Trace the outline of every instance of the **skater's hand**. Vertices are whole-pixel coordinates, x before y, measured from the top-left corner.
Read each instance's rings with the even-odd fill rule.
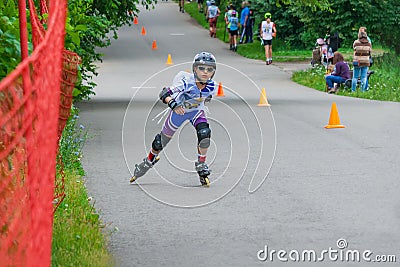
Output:
[[[177,103],[175,99],[172,99],[168,101],[168,106],[176,113],[180,115],[182,115],[186,112],[185,111],[184,107],[180,104]]]
[[[179,115],[183,115],[185,114],[185,110],[183,106],[178,106],[174,109],[173,110],[174,112]]]

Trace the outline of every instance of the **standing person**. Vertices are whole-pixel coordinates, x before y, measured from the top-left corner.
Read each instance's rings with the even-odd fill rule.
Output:
[[[202,13],[203,11],[203,6],[204,0],[197,0],[198,5],[198,9],[199,13]]]
[[[359,30],[359,32],[363,32],[367,33],[367,38],[369,42],[371,45],[372,47],[372,41],[370,37],[368,36],[367,29],[366,27],[360,27]],[[370,67],[371,68],[373,63],[372,58],[372,54],[370,57],[370,65],[368,69],[368,71]],[[368,88],[369,79],[367,77],[366,84],[366,88]],[[368,77],[368,73],[367,71],[367,75]]]
[[[327,89],[327,92],[331,94],[337,92],[337,88],[334,87],[334,83],[339,83],[337,84],[343,83],[348,79],[350,79],[350,70],[348,64],[344,61],[344,57],[343,56],[340,52],[336,51],[333,56],[334,71],[329,75],[326,75],[325,77]]]
[[[367,32],[367,28],[365,27],[360,27],[359,29],[359,33],[362,32],[368,33]],[[368,40],[371,44],[372,46],[372,41],[368,35],[367,33],[367,38]]]
[[[233,47],[232,37],[230,33],[230,24],[229,20],[232,15],[232,12],[235,10],[233,5],[231,4],[227,7],[228,11],[225,13],[224,18],[226,25],[226,30],[228,33],[230,48],[231,51]]]
[[[185,0],[179,0],[179,11],[183,13],[184,13],[184,6]]]
[[[212,37],[216,38],[216,29],[217,19],[220,13],[220,11],[218,7],[216,5],[215,0],[211,0],[210,2],[211,6],[208,7],[207,13],[207,17],[209,22],[210,32],[210,37]]]
[[[206,18],[206,21],[208,21],[207,15],[208,9],[211,5],[210,0],[206,0],[206,6],[204,10],[204,14]]]
[[[242,9],[240,18],[241,30],[241,35],[239,43],[242,44],[246,35],[246,26],[249,21],[250,10],[248,6],[246,1],[243,1],[242,4]],[[246,42],[248,42],[248,40],[246,37]]]
[[[253,31],[255,23],[255,16],[253,8],[250,8],[249,13],[249,21],[248,26],[249,24],[248,28],[249,30],[247,32],[248,35],[247,35],[249,38],[249,42],[252,43],[253,41]],[[249,3],[250,5],[250,2]]]
[[[160,99],[163,103],[167,104],[170,110],[162,128],[161,133],[156,134],[149,153],[140,164],[135,165],[134,175],[129,182],[133,182],[138,178],[144,175],[160,159],[159,154],[165,147],[182,124],[187,120],[196,128],[198,143],[197,147],[198,157],[197,162],[195,162],[195,168],[199,176],[201,185],[206,186],[210,185],[209,177],[210,171],[206,163],[206,157],[208,149],[210,145],[211,130],[207,121],[204,103],[211,100],[212,95],[215,95],[217,88],[216,82],[212,80],[216,70],[216,60],[213,54],[206,52],[201,52],[194,57],[192,68],[193,73],[188,73],[184,71],[179,72],[175,77],[171,87],[164,87],[159,95]]]
[[[235,10],[233,10],[232,15],[229,20],[230,28],[230,34],[232,41],[232,46],[231,50],[233,51],[237,51],[237,42],[238,30],[240,25],[239,20],[237,16],[237,14]]]
[[[354,70],[353,68],[352,88],[352,92],[356,92],[357,83],[359,77],[361,81],[361,91],[364,92],[367,90],[368,83],[367,82],[367,75],[370,64],[370,59],[372,48],[372,46],[367,37],[367,33],[363,31],[359,31],[358,35],[358,39],[355,40],[353,44],[354,53],[353,62]]]
[[[272,17],[271,13],[267,12],[264,16],[266,20],[262,22],[260,28],[260,35],[263,41],[264,47],[265,49],[266,65],[270,65],[272,62],[272,40],[275,35],[276,37],[276,28],[274,22],[271,21],[271,17]]]

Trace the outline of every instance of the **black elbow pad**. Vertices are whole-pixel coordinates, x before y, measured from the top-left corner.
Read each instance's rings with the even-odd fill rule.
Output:
[[[160,93],[159,94],[160,100],[164,103],[166,103],[165,100],[167,97],[171,96],[170,90],[169,87],[164,87]]]

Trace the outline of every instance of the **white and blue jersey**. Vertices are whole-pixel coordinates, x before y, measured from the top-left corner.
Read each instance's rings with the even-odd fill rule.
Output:
[[[216,84],[214,81],[210,80],[205,87],[201,90],[197,87],[195,79],[193,74],[187,72],[181,71],[175,77],[172,84],[169,89],[171,96],[181,105],[185,108],[185,114],[181,115],[175,113],[174,111],[170,110],[162,128],[162,132],[167,136],[171,137],[186,120],[189,120],[192,125],[196,127],[196,125],[202,122],[207,122],[206,114],[205,111],[206,107],[204,103],[205,99],[209,96],[215,95],[217,90]]]
[[[239,19],[237,17],[231,16],[229,19],[230,26],[230,30],[233,31],[238,30],[239,26]]]
[[[209,18],[213,18],[217,16],[218,12],[218,7],[214,5],[212,5],[208,7],[209,13]]]
[[[206,87],[201,90],[197,87],[195,79],[193,74],[183,71],[181,71],[176,75],[170,88],[171,96],[176,100],[178,104],[181,104],[185,107],[186,111],[200,110],[204,110],[205,106],[204,101],[208,96],[216,94],[216,86],[215,82],[211,80],[207,83]]]

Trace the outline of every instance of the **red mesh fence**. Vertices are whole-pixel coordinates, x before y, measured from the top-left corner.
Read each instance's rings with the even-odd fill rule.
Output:
[[[0,83],[0,216],[0,260],[1,266],[49,266],[51,262],[51,252],[53,201],[58,133],[61,82],[63,63],[63,53],[66,12],[66,0],[51,1],[47,33],[40,32],[37,17],[31,14],[33,32],[36,32],[35,49],[31,56],[23,61],[16,69]],[[33,1],[29,0],[31,13]]]
[[[70,114],[73,98],[73,91],[77,77],[77,69],[82,60],[80,58],[76,53],[63,49],[63,63],[60,96],[59,112],[58,135],[58,139],[60,139]],[[30,0],[29,4],[31,12],[32,30],[32,40],[34,47],[40,44],[43,40],[46,32],[42,24],[47,23],[47,20],[43,19],[39,22],[35,7]],[[63,170],[63,165],[61,157],[60,155],[57,160],[57,162],[60,167],[60,172],[55,182],[55,195],[54,193],[55,204],[54,211],[59,206],[65,197],[64,182],[65,174]],[[44,17],[43,15],[48,13],[48,8],[45,0],[40,0],[40,8],[42,17]]]

